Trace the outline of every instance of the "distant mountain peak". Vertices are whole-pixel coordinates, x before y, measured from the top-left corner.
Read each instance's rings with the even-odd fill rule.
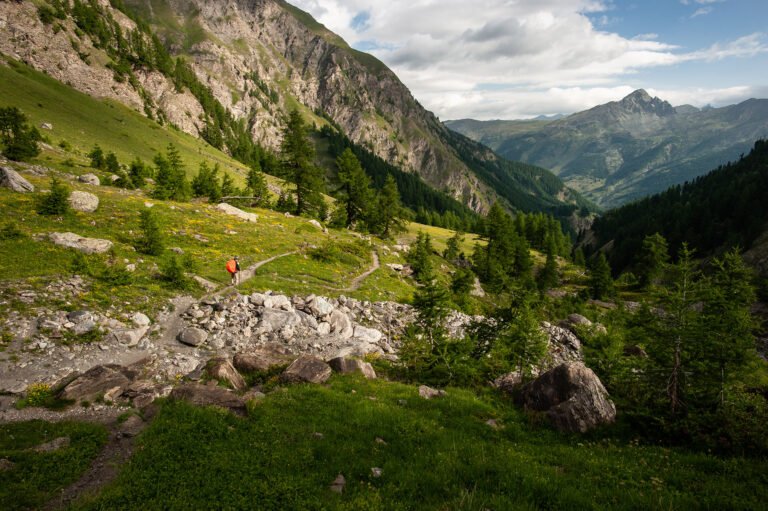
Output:
[[[674,107],[669,103],[657,97],[652,97],[643,89],[638,89],[622,99],[618,104],[625,109],[632,112],[643,113],[652,113],[661,116],[676,114]]]

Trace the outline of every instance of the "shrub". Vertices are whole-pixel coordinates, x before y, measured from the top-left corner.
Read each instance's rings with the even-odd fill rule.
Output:
[[[4,240],[19,239],[24,237],[25,235],[14,222],[9,222],[3,226],[0,230],[0,240]]]
[[[37,208],[37,213],[44,215],[61,215],[66,214],[69,210],[69,200],[70,190],[55,177],[51,181],[51,187],[49,192],[41,196]]]
[[[175,255],[172,255],[163,261],[160,267],[161,274],[160,277],[170,288],[181,290],[188,290],[195,287],[194,281],[186,277],[183,265]]]

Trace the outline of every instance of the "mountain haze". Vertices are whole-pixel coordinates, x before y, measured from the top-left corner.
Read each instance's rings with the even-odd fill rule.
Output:
[[[768,99],[752,99],[728,107],[699,109],[690,105],[675,107],[662,99],[651,97],[645,90],[638,90],[619,101],[611,102],[553,121],[448,121],[446,125],[489,146],[505,157],[550,169],[569,185],[604,207],[613,207],[690,180],[720,165],[737,159],[751,148],[756,140],[768,135]]]
[[[284,116],[292,108],[300,108],[305,118],[319,126],[330,122],[352,140],[393,165],[417,174],[435,189],[443,191],[478,212],[485,212],[493,201],[500,199],[511,209],[558,211],[582,207],[585,201],[543,169],[521,172],[478,144],[452,133],[431,113],[422,107],[392,71],[372,56],[353,49],[308,14],[281,0],[117,0],[110,2],[77,3],[99,9],[102,20],[110,16],[133,46],[151,46],[150,32],[175,57],[182,57],[201,84],[209,88],[215,101],[261,145],[273,150],[279,147]],[[0,8],[0,51],[95,97],[113,99],[172,124],[192,135],[203,137],[211,124],[210,110],[189,90],[177,86],[168,74],[143,65],[139,57],[132,63],[131,80],[117,74],[118,64],[82,29],[83,20],[72,14],[44,23],[34,2],[2,2]],[[106,23],[106,38],[118,29]],[[548,186],[541,187],[542,175]],[[137,27],[145,30],[140,36]]]

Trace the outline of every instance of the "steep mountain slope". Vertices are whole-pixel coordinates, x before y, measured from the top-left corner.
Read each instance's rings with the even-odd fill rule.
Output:
[[[536,181],[500,163],[501,159],[478,145],[462,144],[469,155],[458,154],[452,143],[455,138],[430,112],[424,110],[390,69],[373,57],[355,50],[302,11],[280,0],[139,0],[65,3],[51,0],[47,4],[0,2],[0,50],[91,95],[115,99],[147,114],[170,122],[184,131],[216,143],[218,130],[242,129],[263,146],[274,149],[279,145],[283,115],[291,108],[300,108],[307,118],[320,126],[329,120],[354,141],[390,163],[420,175],[430,185],[453,196],[476,211],[485,211],[491,202],[500,197],[512,208],[547,210],[569,204],[575,209],[578,196],[559,183],[556,194],[544,194]],[[532,208],[515,203],[515,197],[498,194],[498,182],[508,183],[528,198]],[[500,168],[492,178],[467,164],[468,159]],[[131,58],[117,59],[112,49],[116,46]],[[207,87],[211,94],[200,94],[199,87]],[[182,65],[172,57],[183,57]]]
[[[737,162],[717,169],[683,186],[675,186],[664,192],[607,212],[596,220],[592,228],[594,236],[593,248],[600,248],[611,242],[610,257],[614,271],[620,271],[630,265],[638,254],[644,237],[658,232],[668,240],[671,252],[675,254],[684,241],[700,256],[705,257],[735,246],[748,250],[747,257],[763,272],[768,271],[764,234],[768,225],[768,140],[757,141],[751,152]]]
[[[651,96],[639,89],[620,101],[612,102],[550,122],[492,121],[485,123],[456,121],[446,125],[488,145],[503,156],[550,169],[569,185],[604,207],[615,206],[692,179],[717,166],[736,159],[750,148],[755,140],[768,135],[768,100],[752,99],[739,104],[721,108],[698,109],[689,105],[674,107],[667,102]]]

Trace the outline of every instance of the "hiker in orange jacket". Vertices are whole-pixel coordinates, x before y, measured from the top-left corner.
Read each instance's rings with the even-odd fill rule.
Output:
[[[233,258],[229,260],[226,264],[226,270],[230,273],[231,279],[231,284],[236,286],[239,282],[239,275],[240,269],[239,260],[237,256],[233,256]]]

